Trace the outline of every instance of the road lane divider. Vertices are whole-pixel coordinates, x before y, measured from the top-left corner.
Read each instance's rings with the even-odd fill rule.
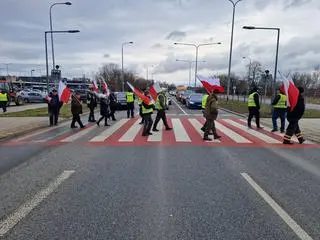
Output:
[[[36,193],[34,197],[20,206],[16,211],[9,215],[0,222],[0,237],[4,236],[17,224],[24,218],[36,207],[45,199],[52,193],[66,180],[73,174],[75,173],[74,169],[69,171],[63,171],[54,181],[50,182],[48,186],[37,193]]]
[[[184,114],[185,115],[189,115],[176,101],[172,99],[172,100]]]
[[[281,208],[281,206],[274,201],[259,185],[246,173],[241,173],[241,175],[251,186],[269,205],[283,220],[294,232],[301,240],[312,240],[312,239],[302,228],[294,219],[290,217],[290,216],[285,210]]]

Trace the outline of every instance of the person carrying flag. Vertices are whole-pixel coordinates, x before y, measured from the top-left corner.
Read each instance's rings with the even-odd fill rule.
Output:
[[[58,93],[56,89],[52,89],[51,93],[49,95],[46,99],[48,104],[48,109],[50,126],[57,125],[58,123],[58,121],[60,109],[61,108],[63,104],[59,99]]]
[[[93,84],[89,85],[89,91],[87,93],[87,105],[90,111],[89,116],[88,122],[96,122],[94,114],[94,111],[97,106],[97,100],[96,93],[95,95]]]
[[[156,132],[160,131],[157,129],[157,125],[159,122],[161,118],[163,122],[166,129],[167,131],[172,130],[172,128],[168,126],[165,110],[166,112],[167,106],[167,98],[163,90],[161,90],[158,95],[156,101],[155,108],[157,109],[157,113],[155,121],[153,126],[153,130],[152,131]]]
[[[138,100],[139,110],[139,114],[141,118],[141,122],[139,123],[140,125],[144,124],[144,120],[142,112],[142,105],[143,101],[139,96]]]
[[[79,124],[80,128],[85,128],[85,126],[82,122],[80,116],[83,112],[82,109],[82,105],[80,101],[80,93],[78,92],[74,92],[76,93],[72,94],[71,109],[72,114],[73,116],[71,124],[71,128],[78,128],[75,125],[76,121]]]
[[[145,91],[144,94],[150,100],[149,104],[144,101],[142,103],[142,112],[144,123],[143,131],[142,136],[147,136],[152,135],[151,130],[153,122],[152,117],[153,110],[155,109],[153,102],[151,102],[151,97],[149,91]]]
[[[301,144],[306,141],[305,140],[301,132],[299,125],[299,121],[302,117],[304,113],[305,109],[305,103],[303,94],[304,92],[304,88],[302,87],[298,87],[299,92],[298,99],[297,103],[293,109],[288,108],[287,115],[287,119],[289,123],[289,124],[286,130],[286,134],[284,136],[283,144],[293,144],[292,140],[291,142],[291,137],[295,134],[298,139],[300,144]]]
[[[213,141],[209,137],[210,132],[211,130],[214,137],[214,139],[219,139],[222,137],[217,134],[215,126],[215,120],[217,119],[218,113],[218,98],[216,94],[220,93],[218,89],[215,89],[209,96],[206,103],[204,117],[205,115],[206,121],[206,128],[204,134],[203,140],[206,141]]]
[[[107,121],[110,117],[109,104],[109,98],[104,91],[102,92],[104,93],[100,94],[100,113],[101,117],[100,118],[96,123],[99,127],[100,122],[104,119],[105,119],[105,125],[103,126],[110,126]]]

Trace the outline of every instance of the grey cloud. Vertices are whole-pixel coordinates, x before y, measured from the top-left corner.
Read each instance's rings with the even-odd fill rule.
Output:
[[[159,43],[157,43],[153,45],[152,48],[157,49],[164,47],[163,46],[163,45]]]
[[[174,31],[172,32],[168,35],[167,35],[165,39],[170,40],[175,40],[179,41],[183,39],[187,36],[186,32],[178,31]]]
[[[103,57],[106,58],[110,58],[110,54],[104,54]]]
[[[286,10],[293,7],[298,7],[306,4],[312,1],[310,0],[287,0],[284,8]]]

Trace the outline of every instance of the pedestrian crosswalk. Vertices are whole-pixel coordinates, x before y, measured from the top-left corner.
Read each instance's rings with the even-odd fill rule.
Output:
[[[277,133],[271,133],[269,128],[259,129],[248,129],[245,120],[236,118],[226,119],[219,119],[215,122],[218,134],[223,137],[219,140],[215,140],[211,142],[202,141],[203,133],[201,128],[206,120],[202,117],[192,117],[187,116],[183,117],[168,117],[168,124],[173,127],[172,131],[166,131],[162,122],[159,122],[157,128],[160,132],[153,132],[153,135],[146,137],[142,137],[143,125],[139,125],[140,119],[122,119],[116,122],[113,122],[111,126],[98,126],[94,123],[88,124],[85,129],[70,129],[66,123],[60,126],[43,130],[21,137],[10,142],[12,144],[84,144],[88,146],[102,145],[105,146],[129,146],[158,145],[164,146],[185,145],[206,146],[263,147],[267,146],[282,147],[287,147],[282,144],[282,140],[283,134]],[[316,146],[308,140],[307,144],[294,146]]]

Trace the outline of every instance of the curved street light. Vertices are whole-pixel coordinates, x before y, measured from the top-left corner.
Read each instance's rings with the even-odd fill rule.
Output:
[[[238,3],[242,1],[243,0],[238,0],[235,2],[232,0],[227,0],[232,3],[233,7],[232,25],[231,34],[230,48],[229,59],[228,75],[227,90],[227,101],[229,98],[230,83],[231,73],[231,68],[232,58],[233,44],[234,26],[235,10]]]
[[[276,94],[276,82],[277,74],[278,56],[279,48],[280,32],[280,28],[264,27],[247,26],[243,26],[243,29],[250,30],[268,30],[277,31],[277,43],[276,52],[275,63],[273,85],[273,98]]]
[[[70,2],[55,2],[57,3],[53,3],[50,7],[49,13],[50,23],[51,39],[52,56],[53,66],[53,70],[55,66],[55,59],[54,50],[53,35],[52,30],[53,32],[52,21],[52,8],[57,5],[65,5],[69,6],[73,4]]]
[[[196,52],[195,69],[195,88],[196,86],[197,75],[198,61],[198,53],[199,47],[203,46],[214,45],[218,45],[222,44],[221,42],[211,43],[198,44],[184,43],[178,43],[176,42],[173,44],[178,45],[192,46],[196,48]]]
[[[126,45],[133,44],[133,43],[131,40],[130,42],[126,42],[122,43],[122,65],[121,76],[122,88],[122,92],[124,92],[124,46]]]
[[[81,31],[77,30],[68,30],[64,31],[45,31],[45,47],[46,63],[46,76],[47,90],[48,94],[49,92],[49,74],[48,57],[47,40],[47,34],[50,33],[50,34],[57,33],[78,33]]]

